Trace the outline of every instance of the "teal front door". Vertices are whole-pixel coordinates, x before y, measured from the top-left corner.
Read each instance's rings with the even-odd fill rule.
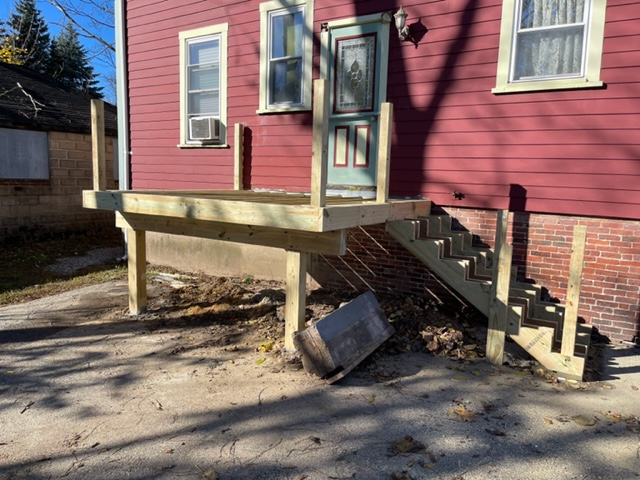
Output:
[[[325,62],[325,76],[329,81],[330,89],[328,157],[327,184],[329,189],[374,189],[376,180],[376,162],[378,142],[378,124],[380,103],[386,100],[386,79],[387,65],[388,23],[382,21],[382,15],[373,21],[371,17],[363,19],[354,19],[352,23],[347,21],[340,21],[334,28],[329,23],[327,32],[323,38],[328,56]]]

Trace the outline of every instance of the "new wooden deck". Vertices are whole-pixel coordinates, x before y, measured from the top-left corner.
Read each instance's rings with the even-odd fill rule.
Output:
[[[242,189],[242,124],[235,127],[235,147],[234,190],[126,190],[108,191],[104,189],[105,168],[101,103],[92,104],[94,173],[94,188],[83,192],[83,207],[93,209],[110,210],[116,212],[116,225],[126,230],[129,274],[129,309],[135,315],[146,308],[146,232],[150,231],[282,248],[287,251],[285,334],[285,348],[293,349],[293,332],[304,328],[307,262],[308,253],[343,255],[346,251],[346,233],[349,228],[385,223],[391,220],[428,216],[432,202],[425,200],[389,200],[388,194],[391,110],[391,104],[382,104],[380,121],[380,136],[377,163],[377,186],[375,198],[328,196],[326,191],[327,139],[327,113],[326,80],[316,80],[314,87],[314,105],[311,190],[309,194],[276,192],[259,192]]]

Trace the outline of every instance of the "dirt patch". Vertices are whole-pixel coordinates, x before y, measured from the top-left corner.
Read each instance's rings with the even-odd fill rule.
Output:
[[[291,360],[291,354],[284,354],[284,315],[285,301],[284,288],[282,282],[258,280],[247,278],[217,277],[202,275],[196,277],[165,273],[152,276],[153,292],[149,297],[147,311],[137,317],[146,325],[149,332],[170,329],[180,334],[180,345],[173,349],[172,354],[182,355],[213,348],[235,351],[239,350],[262,352],[266,355]],[[396,333],[376,351],[378,355],[412,352],[422,352],[459,359],[470,359],[484,356],[485,331],[482,318],[473,310],[463,306],[447,307],[426,299],[412,296],[384,296],[377,296],[380,305]],[[317,289],[307,293],[306,316],[307,324],[320,319],[354,298],[356,293]],[[109,316],[117,317],[124,313],[123,309],[115,309]]]

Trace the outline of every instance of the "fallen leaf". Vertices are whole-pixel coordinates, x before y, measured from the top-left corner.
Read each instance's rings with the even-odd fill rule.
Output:
[[[391,478],[393,480],[412,480],[412,478],[408,472],[404,471],[397,471],[392,473]]]
[[[597,421],[595,417],[594,416],[582,415],[576,415],[570,418],[577,424],[581,426],[593,426],[595,425]]]
[[[272,350],[273,350],[275,343],[273,339],[267,339],[262,341],[258,343],[257,351],[262,352],[268,352]]]
[[[475,413],[467,408],[463,404],[459,404],[456,408],[449,408],[448,413],[457,415],[461,420],[468,422],[476,421],[476,417]]]
[[[391,451],[394,454],[406,455],[410,453],[425,453],[426,448],[424,444],[416,440],[410,435],[405,436],[392,442]]]
[[[639,389],[640,388],[634,385],[631,385],[631,389],[635,391],[638,391]]]
[[[547,417],[544,417],[544,422],[547,424],[553,424],[553,420]]]
[[[490,434],[496,436],[506,436],[506,434],[503,430],[485,428],[485,431]]]
[[[259,365],[260,364],[264,363],[266,360],[266,358],[265,357],[261,357],[259,358],[254,362]]]
[[[217,474],[216,473],[213,469],[209,468],[203,471],[203,470],[198,467],[196,466],[200,471],[200,476],[201,480],[217,480],[218,478]]]
[[[375,400],[376,396],[372,394],[367,397],[367,402],[369,403],[373,403]]]

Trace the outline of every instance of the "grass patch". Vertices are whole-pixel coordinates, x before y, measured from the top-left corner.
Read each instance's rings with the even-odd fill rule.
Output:
[[[117,263],[115,258],[109,263],[90,266],[66,275],[54,272],[48,268],[62,258],[82,256],[97,248],[118,247],[122,246],[121,234],[117,231],[101,232],[100,236],[93,234],[82,235],[78,234],[56,237],[47,240],[0,246],[0,254],[2,258],[2,269],[0,269],[0,305],[20,303],[86,286],[127,277],[126,266]]]

